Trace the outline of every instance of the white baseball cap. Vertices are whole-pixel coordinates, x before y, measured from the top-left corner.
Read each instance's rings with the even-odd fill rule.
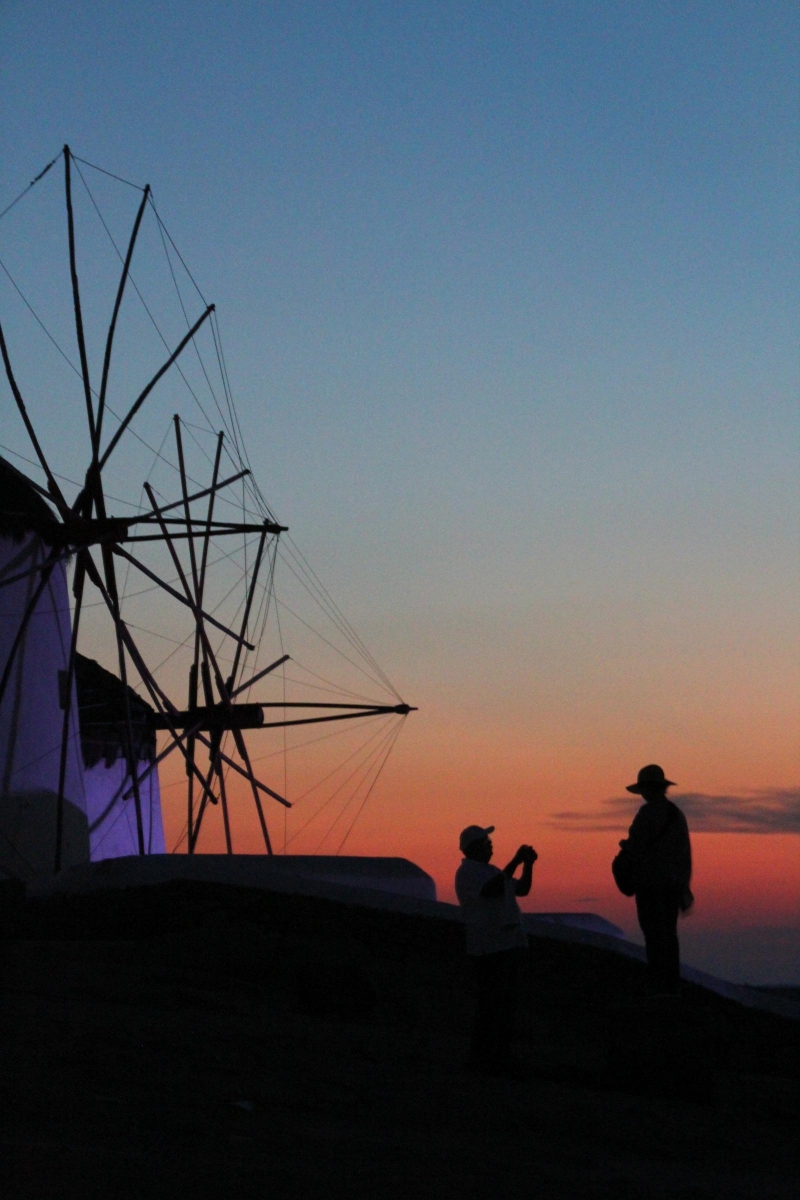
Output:
[[[495,826],[483,827],[476,825],[471,825],[462,830],[459,839],[459,847],[462,852],[472,843],[486,837],[495,830]]]

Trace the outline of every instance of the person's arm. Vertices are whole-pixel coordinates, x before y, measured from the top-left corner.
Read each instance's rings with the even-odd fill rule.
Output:
[[[516,895],[527,895],[531,886],[531,869],[537,853],[529,847],[521,846],[510,862],[499,872],[484,884],[480,892],[481,898],[496,898],[502,896],[505,890],[505,880],[510,879],[514,883]],[[520,880],[514,880],[513,876],[519,864],[523,864],[523,873]]]
[[[504,895],[506,879],[511,879],[517,867],[522,860],[520,853],[521,846],[514,857],[505,867],[490,878],[481,888],[480,896],[487,899],[500,897]]]
[[[676,807],[675,811],[678,815],[676,819],[677,833],[675,855],[677,871],[677,881],[682,888],[688,888],[692,877],[692,861],[691,846],[687,822],[683,813]]]
[[[519,879],[514,881],[516,895],[522,897],[528,895],[531,889],[532,881],[532,873],[533,865],[538,856],[535,850],[531,847],[526,847],[527,853],[523,861],[523,868],[522,873]]]

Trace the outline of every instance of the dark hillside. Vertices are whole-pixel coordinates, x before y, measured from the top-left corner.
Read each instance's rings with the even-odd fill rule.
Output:
[[[470,980],[459,927],[446,921],[347,907],[330,901],[204,884],[178,883],[153,888],[27,901],[3,946],[0,1052],[3,1197],[12,1200],[70,1197],[215,1198],[356,1196],[360,1200],[432,1196],[462,1200],[502,1190],[548,1199],[792,1197],[800,1159],[796,1142],[800,1103],[800,1024],[735,1004],[690,986],[679,1013],[652,1013],[642,1001],[641,964],[589,946],[537,939],[528,953],[518,1046],[529,1076],[517,1081],[476,1077],[463,1069],[471,1009]],[[670,1068],[653,1071],[657,1050]]]

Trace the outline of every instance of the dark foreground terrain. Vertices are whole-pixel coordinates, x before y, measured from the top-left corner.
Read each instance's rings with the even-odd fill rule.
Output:
[[[678,1014],[652,1013],[642,1000],[642,965],[588,946],[537,939],[527,960],[518,1050],[530,1069],[525,1080],[479,1078],[463,1069],[472,1004],[460,927],[443,921],[347,907],[328,901],[190,882],[145,889],[27,902],[4,941],[0,989],[0,1189],[4,1199],[213,1197],[217,1200],[345,1196],[355,1200],[500,1196],[620,1200],[796,1197],[800,1149],[800,1023],[745,1008],[690,986]]]

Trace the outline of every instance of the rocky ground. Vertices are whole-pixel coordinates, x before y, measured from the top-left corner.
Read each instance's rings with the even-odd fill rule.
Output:
[[[478,1078],[464,1070],[472,991],[459,927],[445,921],[353,908],[328,901],[204,884],[182,884],[28,902],[7,924],[0,983],[0,1084],[2,1112],[0,1179],[4,1200],[179,1197],[247,1200],[251,1197],[459,1198],[504,1194],[576,1200],[702,1200],[794,1198],[800,1160],[800,1023],[742,1007],[690,986],[678,1013],[653,1013],[642,999],[642,965],[591,947],[537,938],[529,952],[523,984],[519,1053],[529,1069],[523,1080]]]

